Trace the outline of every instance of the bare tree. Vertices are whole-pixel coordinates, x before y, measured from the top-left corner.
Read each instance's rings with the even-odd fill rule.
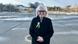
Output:
[[[3,10],[4,5],[1,3],[0,4],[0,12],[4,11]]]
[[[38,2],[34,2],[36,3],[30,3],[30,7],[36,9],[37,7],[40,3]]]
[[[30,3],[30,7],[34,10],[32,10],[33,14],[34,15],[36,11],[37,6],[41,3],[37,2],[34,2],[36,3]]]

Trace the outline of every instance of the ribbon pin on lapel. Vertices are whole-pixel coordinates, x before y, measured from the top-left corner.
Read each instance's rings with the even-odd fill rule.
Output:
[[[36,28],[40,28],[40,22],[38,22],[36,26]]]

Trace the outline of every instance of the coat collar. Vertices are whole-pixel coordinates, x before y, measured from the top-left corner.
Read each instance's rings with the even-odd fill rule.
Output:
[[[38,18],[39,22],[44,22],[42,21],[45,19],[45,17],[43,17],[43,20],[41,21],[39,16],[37,16],[37,20]]]

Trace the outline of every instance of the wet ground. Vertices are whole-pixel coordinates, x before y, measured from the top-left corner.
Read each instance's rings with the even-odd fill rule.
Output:
[[[29,34],[29,29],[30,23],[32,18],[29,18],[32,16],[27,17],[29,16],[24,17],[26,16],[21,16],[13,14],[15,15],[11,16],[11,19],[10,17],[6,18],[8,17],[4,18],[6,17],[0,17],[0,44],[31,44],[31,40],[30,40],[28,40],[28,36],[29,38],[30,39]],[[58,17],[59,18],[55,17],[54,18],[53,17],[52,15],[50,18],[53,18],[52,20],[54,29],[54,33],[55,32],[52,38],[51,37],[51,42],[49,43],[54,44],[78,44],[78,17],[76,16],[67,16],[69,17],[64,16]],[[17,17],[12,17],[15,16]],[[6,16],[5,14],[4,16]],[[8,16],[10,16],[9,14]]]

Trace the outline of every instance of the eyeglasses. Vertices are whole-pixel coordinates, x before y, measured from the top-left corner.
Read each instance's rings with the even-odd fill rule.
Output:
[[[38,11],[39,16],[40,15],[44,15],[48,13],[47,12],[43,10],[42,10]]]
[[[37,11],[40,12],[45,12],[47,11],[41,10]]]

